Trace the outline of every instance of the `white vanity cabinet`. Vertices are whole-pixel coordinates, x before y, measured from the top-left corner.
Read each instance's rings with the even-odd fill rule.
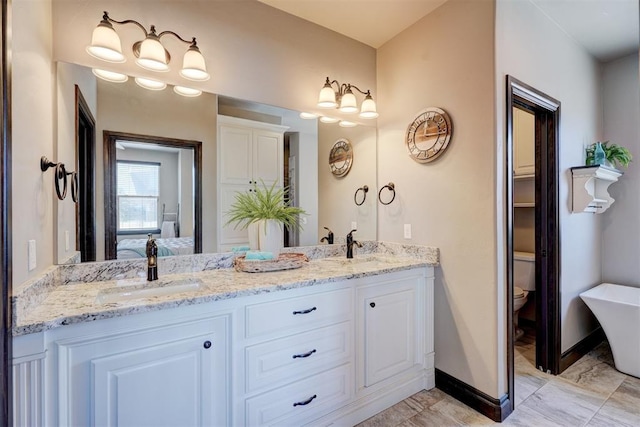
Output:
[[[38,334],[45,349],[46,359],[39,372],[42,395],[28,402],[16,396],[17,406],[32,407],[30,412],[38,413],[38,417],[24,416],[15,419],[14,425],[81,426],[219,426],[230,425],[228,390],[230,386],[228,353],[229,349],[230,315],[185,317],[183,308],[169,311],[148,313],[67,326]],[[34,381],[29,373],[22,374],[18,368],[16,382]],[[28,417],[34,422],[26,422]]]

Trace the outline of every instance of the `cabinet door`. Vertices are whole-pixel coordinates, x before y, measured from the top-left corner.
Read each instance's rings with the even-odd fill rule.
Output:
[[[254,130],[254,148],[253,179],[259,184],[263,181],[265,185],[270,186],[274,183],[282,184],[283,168],[283,138],[282,133],[260,130]]]
[[[514,175],[530,175],[535,173],[535,117],[533,114],[514,107],[513,112],[514,162]]]
[[[253,179],[253,134],[251,129],[241,128],[221,125],[219,134],[220,156],[218,163],[220,168],[220,184],[237,184],[248,185],[252,183]]]
[[[226,214],[230,209],[236,198],[236,193],[241,192],[247,192],[251,190],[253,186],[245,185],[225,185],[218,186],[220,205],[218,209],[220,216],[218,220],[220,225],[219,234],[219,251],[230,251],[233,246],[245,246],[249,244],[248,230],[237,227],[233,224],[225,225],[228,220],[228,216]]]
[[[215,426],[228,424],[226,395],[227,379],[227,325],[226,318],[217,318],[135,332],[123,333],[98,338],[94,337],[59,343],[60,425],[113,426]]]
[[[379,287],[374,286],[363,290],[359,299],[364,317],[364,387],[370,386],[412,367],[417,362],[416,349],[416,287],[411,285],[395,290],[386,285]]]

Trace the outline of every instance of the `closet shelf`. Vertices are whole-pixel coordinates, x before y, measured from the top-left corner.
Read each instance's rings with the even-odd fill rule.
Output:
[[[515,202],[513,206],[515,207],[513,208],[535,208],[535,203],[533,202]]]
[[[613,183],[617,181],[622,174],[622,172],[614,168],[599,165],[601,166],[583,166],[571,168],[572,176],[572,212],[577,213],[582,212],[601,213],[607,210],[615,200],[608,194],[608,187]]]

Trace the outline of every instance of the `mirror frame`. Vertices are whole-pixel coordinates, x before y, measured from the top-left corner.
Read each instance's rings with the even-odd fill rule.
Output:
[[[202,253],[202,142],[198,141],[152,136],[104,130],[103,134],[105,201],[104,211],[105,235],[105,260],[117,260],[117,196],[116,192],[117,186],[116,177],[116,141],[121,140],[159,145],[185,149],[194,149],[194,155],[194,254]]]

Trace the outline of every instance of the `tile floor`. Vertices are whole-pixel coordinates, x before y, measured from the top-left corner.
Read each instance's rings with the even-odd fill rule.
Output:
[[[515,398],[516,410],[501,424],[505,426],[542,426],[636,427],[640,426],[640,379],[626,375],[615,370],[608,342],[602,343],[561,374],[557,376],[548,375],[536,369],[534,364],[535,344],[531,334],[527,334],[524,338],[517,342],[515,358]],[[357,427],[367,427],[480,426],[497,424],[438,389],[420,392],[363,422]]]

